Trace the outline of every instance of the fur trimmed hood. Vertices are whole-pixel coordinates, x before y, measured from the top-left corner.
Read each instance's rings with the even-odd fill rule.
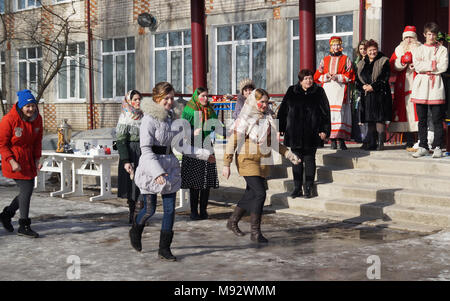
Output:
[[[160,121],[164,121],[169,115],[173,119],[177,119],[181,117],[182,112],[184,108],[184,105],[174,100],[173,108],[169,111],[167,111],[160,105],[154,102],[151,97],[144,97],[141,102],[141,108],[144,113],[151,116]]]

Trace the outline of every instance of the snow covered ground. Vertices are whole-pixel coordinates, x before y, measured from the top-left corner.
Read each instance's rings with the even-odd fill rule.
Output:
[[[205,280],[369,280],[368,274],[375,261],[368,262],[369,257],[377,255],[380,260],[380,280],[450,280],[450,233],[445,231],[426,236],[416,233],[403,232],[335,222],[285,214],[264,214],[262,229],[269,241],[269,245],[259,245],[251,242],[248,234],[243,237],[236,237],[224,227],[232,208],[219,204],[211,204],[210,209],[210,219],[202,221],[190,221],[187,214],[177,214],[174,229],[175,233],[172,251],[177,258],[178,262],[166,262],[158,259],[157,254],[162,213],[158,211],[144,231],[142,252],[138,253],[131,248],[128,237],[127,208],[120,204],[94,203],[85,200],[63,199],[50,197],[48,193],[33,193],[30,214],[33,229],[41,235],[38,239],[25,238],[6,232],[0,225],[0,280]],[[2,179],[0,190],[0,210],[10,202],[17,192],[16,186],[4,186],[8,181]],[[245,217],[240,224],[242,231],[249,232],[249,218]],[[18,212],[13,220],[13,225],[17,231]]]

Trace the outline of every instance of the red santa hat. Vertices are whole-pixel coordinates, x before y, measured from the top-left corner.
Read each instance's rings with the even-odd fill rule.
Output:
[[[406,26],[402,35],[402,36],[403,41],[406,37],[411,37],[417,39],[416,28],[415,26]]]

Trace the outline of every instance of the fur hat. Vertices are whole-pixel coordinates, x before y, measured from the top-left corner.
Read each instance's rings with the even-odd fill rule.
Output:
[[[411,37],[417,39],[416,28],[415,26],[406,26],[402,35],[402,40],[403,40],[407,37]]]
[[[253,88],[254,89],[256,88],[254,83],[251,79],[247,78],[245,78],[241,80],[239,84],[239,90],[242,95],[243,93],[244,88],[249,86]]]

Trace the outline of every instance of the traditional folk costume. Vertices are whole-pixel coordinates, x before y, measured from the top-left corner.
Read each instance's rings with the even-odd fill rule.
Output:
[[[393,104],[393,114],[392,121],[389,126],[389,132],[418,132],[418,119],[415,105],[411,100],[412,85],[416,74],[415,70],[410,67],[413,61],[412,50],[421,45],[417,40],[416,29],[414,26],[406,26],[402,36],[403,40],[408,37],[413,37],[417,41],[408,47],[407,48],[404,42],[400,43],[396,48],[390,59],[391,71],[396,74],[395,86]]]
[[[324,88],[330,105],[331,115],[331,133],[330,137],[332,141],[332,148],[336,148],[336,139],[339,139],[341,143],[340,149],[346,149],[344,141],[350,139],[352,126],[351,115],[351,107],[347,91],[347,85],[355,80],[355,75],[352,67],[352,63],[348,56],[342,54],[342,46],[340,51],[335,53],[331,49],[330,55],[325,57],[320,63],[319,67],[314,76],[314,80]],[[342,44],[342,39],[339,37],[332,37],[330,40],[330,46],[335,43]],[[330,80],[333,75],[337,76],[335,80]]]
[[[443,80],[440,75],[446,71],[448,67],[448,55],[447,50],[444,46],[440,46],[437,42],[433,44],[425,44],[413,50],[413,62],[417,75],[414,80],[412,90],[411,100],[416,104],[419,121],[418,125],[419,131],[419,141],[420,139],[419,150],[412,156],[417,157],[425,155],[428,149],[427,132],[428,109],[432,111],[432,119],[434,127],[434,140],[432,146],[436,150],[432,157],[441,157],[442,153],[440,149],[443,139],[443,128],[442,124],[443,116],[443,111],[441,105],[445,103],[445,92]]]

